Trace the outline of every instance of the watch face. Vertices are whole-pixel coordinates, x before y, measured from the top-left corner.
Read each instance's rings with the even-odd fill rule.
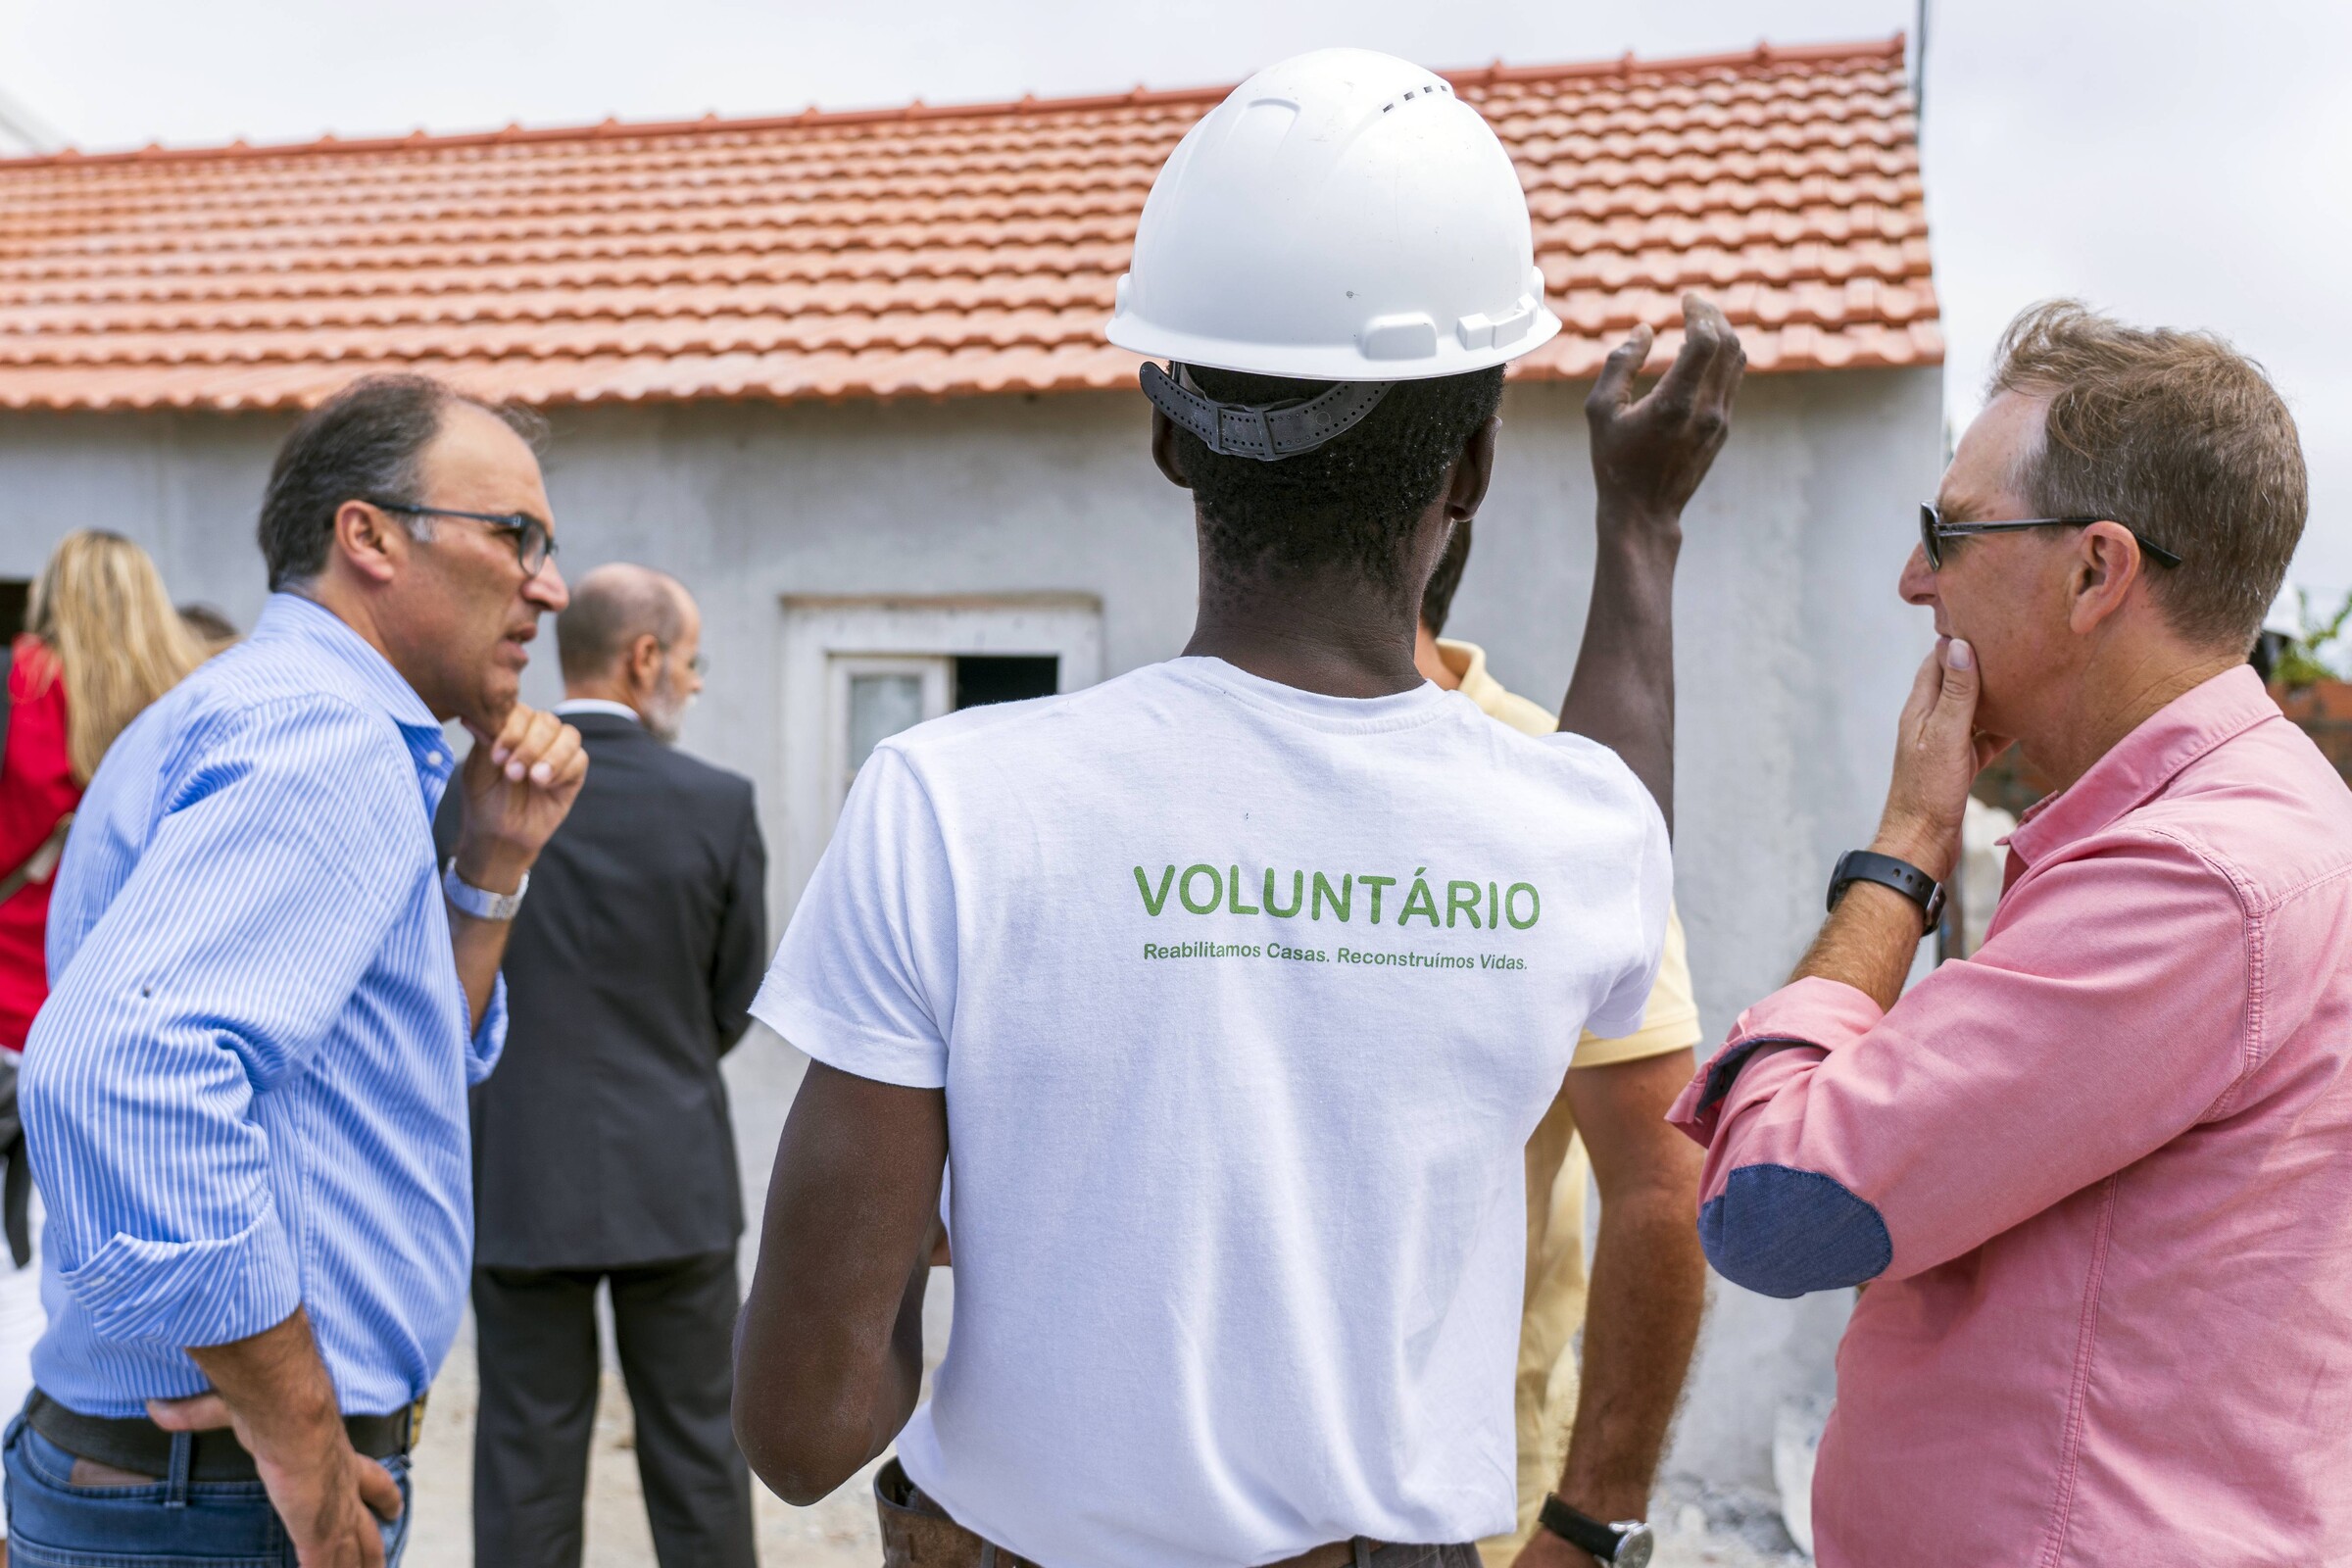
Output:
[[[1649,1527],[1641,1521],[1613,1524],[1611,1528],[1622,1532],[1618,1548],[1612,1560],[1620,1568],[1646,1568],[1651,1561],[1654,1547],[1654,1541]]]

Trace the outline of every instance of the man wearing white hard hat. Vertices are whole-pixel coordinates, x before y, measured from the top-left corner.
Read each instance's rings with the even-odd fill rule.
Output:
[[[738,1333],[737,1434],[755,1470],[788,1500],[814,1501],[897,1442],[876,1485],[888,1563],[932,1568],[1474,1568],[1476,1540],[1513,1526],[1513,1368],[1525,1257],[1523,1148],[1561,1086],[1580,1033],[1639,1029],[1667,922],[1672,752],[1670,598],[1681,513],[1722,442],[1742,358],[1719,313],[1690,301],[1684,352],[1655,391],[1631,399],[1646,329],[1612,355],[1589,404],[1600,512],[1592,607],[1558,737],[1519,736],[1422,677],[1412,663],[1421,590],[1453,526],[1476,513],[1494,466],[1502,366],[1553,336],[1515,171],[1488,125],[1436,75],[1387,56],[1325,50],[1261,72],[1191,130],[1152,187],[1109,335],[1146,356],[1154,460],[1195,501],[1200,607],[1185,655],[1070,695],[961,712],[885,741],[862,769],[753,1010],[813,1058],[779,1147],[758,1271]],[[923,1294],[949,1162],[956,1315],[931,1398],[919,1407]],[[1646,1530],[1562,1511],[1523,1562],[1646,1561]]]

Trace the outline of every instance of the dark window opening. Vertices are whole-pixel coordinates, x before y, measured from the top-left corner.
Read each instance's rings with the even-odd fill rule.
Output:
[[[22,579],[0,579],[0,646],[5,646],[25,629],[31,581]]]
[[[1058,690],[1058,656],[959,656],[955,659],[954,709],[957,710],[1052,695]]]

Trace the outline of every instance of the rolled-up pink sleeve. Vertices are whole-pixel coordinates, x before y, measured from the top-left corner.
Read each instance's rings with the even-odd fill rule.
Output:
[[[2028,874],[2006,896],[1986,944],[1972,959],[1944,963],[1885,1013],[1865,994],[1830,979],[1803,978],[1742,1012],[1727,1043],[1679,1099],[1668,1118],[1706,1148],[1699,1230],[1710,1262],[1733,1282],[1778,1298],[1910,1275],[1952,1259],[2146,1154],[2221,1109],[2262,1051],[2260,1012],[2250,999],[2261,962],[2260,925],[2242,906],[2228,874],[2170,837],[2142,830],[2086,841]]]

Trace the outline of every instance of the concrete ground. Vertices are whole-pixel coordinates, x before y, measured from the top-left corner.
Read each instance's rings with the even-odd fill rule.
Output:
[[[470,1334],[454,1350],[435,1388],[415,1468],[415,1521],[404,1568],[469,1568],[472,1562],[470,1532],[471,1441],[477,1385]],[[636,1468],[628,1402],[615,1373],[608,1372],[600,1407],[590,1477],[584,1568],[652,1568],[655,1563]],[[882,1558],[873,1510],[865,1493],[871,1476],[861,1476],[822,1502],[808,1509],[795,1509],[754,1484],[760,1560],[768,1568],[876,1568]]]

